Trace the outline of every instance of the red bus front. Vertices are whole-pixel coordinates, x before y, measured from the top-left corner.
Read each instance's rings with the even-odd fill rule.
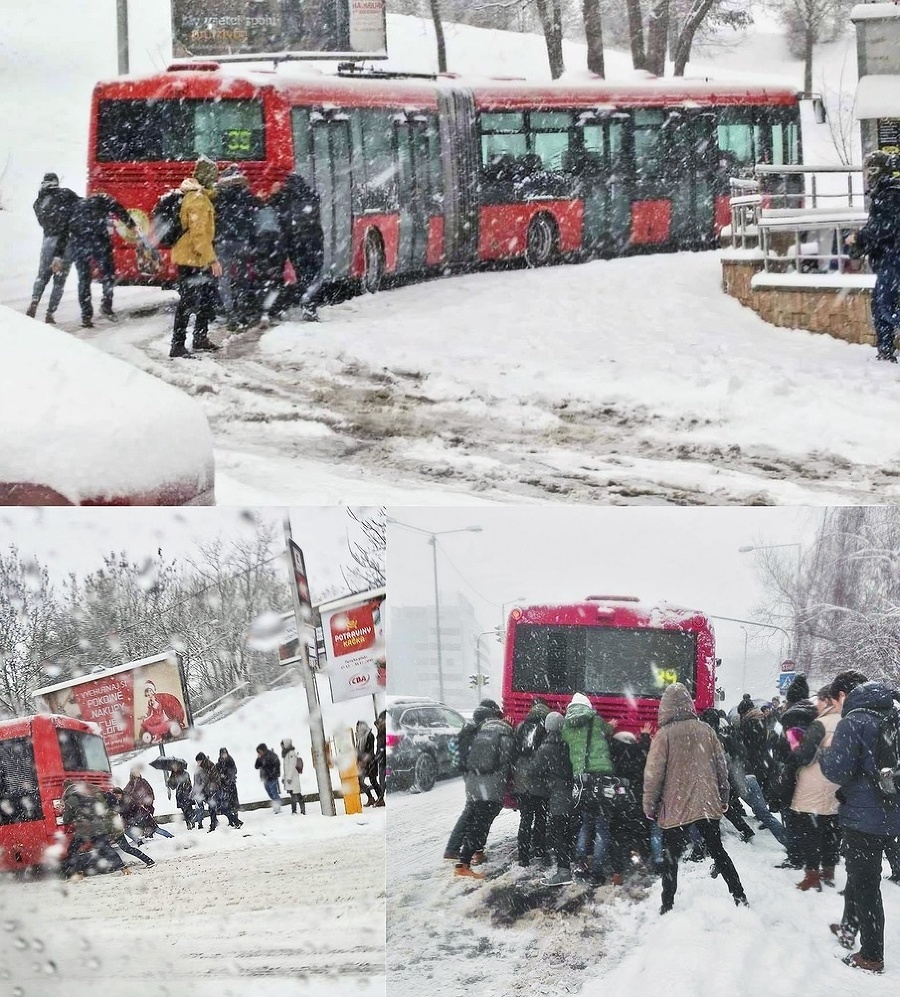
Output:
[[[64,781],[68,779],[84,780],[109,790],[112,786],[110,764],[97,725],[64,716],[34,716],[0,722],[0,870],[12,871],[40,865],[55,866],[64,854],[72,829],[61,824],[60,807]]]
[[[558,606],[535,606],[513,610],[508,623],[505,652],[503,703],[505,715],[516,724],[524,718],[537,695],[562,714],[576,691],[587,695],[595,709],[607,720],[616,720],[618,729],[637,733],[645,724],[656,730],[660,697],[667,686],[679,681],[688,688],[698,712],[714,705],[715,647],[712,626],[703,614],[662,604],[653,607],[641,606],[636,600],[600,597],[582,603]]]

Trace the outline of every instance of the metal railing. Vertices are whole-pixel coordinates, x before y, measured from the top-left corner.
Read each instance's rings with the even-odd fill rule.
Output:
[[[804,211],[794,216],[762,217],[758,225],[759,243],[765,272],[825,273],[865,272],[864,261],[850,256],[845,241],[850,232],[859,230],[867,220],[866,212],[853,212],[848,209],[814,216]]]

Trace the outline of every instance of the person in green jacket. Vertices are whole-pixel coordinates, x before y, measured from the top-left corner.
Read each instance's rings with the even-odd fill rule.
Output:
[[[614,732],[614,725],[603,719],[593,708],[585,695],[576,692],[566,710],[562,730],[562,737],[568,748],[576,789],[575,813],[580,823],[575,850],[575,865],[573,871],[576,876],[589,877],[597,886],[605,883],[603,865],[610,841],[609,821],[600,801],[599,785],[602,776],[614,775],[608,741]],[[593,860],[589,870],[587,863],[588,844],[593,833]]]

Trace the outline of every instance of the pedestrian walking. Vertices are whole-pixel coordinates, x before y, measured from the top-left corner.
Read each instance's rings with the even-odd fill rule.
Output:
[[[261,200],[251,193],[247,178],[236,164],[231,164],[222,171],[216,183],[215,216],[215,251],[222,270],[218,286],[219,295],[229,331],[234,332],[252,325],[258,317],[254,292],[254,273],[253,266],[258,212],[263,205]]]
[[[867,154],[864,163],[864,172],[868,186],[869,210],[867,223],[857,232],[848,234],[845,243],[859,254],[868,256],[870,266],[877,276],[870,304],[876,340],[877,360],[897,363],[895,335],[900,325],[900,176],[900,160],[881,149]]]
[[[859,933],[860,951],[849,953],[842,961],[850,967],[877,974],[884,971],[884,914],[881,886],[882,857],[900,831],[900,806],[884,798],[879,790],[875,751],[882,721],[895,708],[894,691],[884,683],[867,681],[861,673],[850,670],[838,673],[831,686],[831,698],[840,706],[841,718],[835,729],[830,745],[819,754],[819,762],[824,778],[840,786],[838,815],[847,876],[841,922],[829,927],[844,947],[852,948]]]
[[[196,805],[194,821],[199,829],[203,828],[204,807],[208,810],[210,821],[209,833],[217,829],[217,809],[219,782],[219,775],[215,765],[205,753],[201,752],[196,755],[197,768],[194,775],[192,794]]]
[[[290,308],[299,307],[301,320],[318,321],[318,299],[323,284],[324,236],[321,222],[319,196],[300,174],[295,172],[288,175],[280,189],[276,189],[268,201],[278,218],[286,256],[292,266],[296,278],[294,283],[286,286],[273,308],[273,312],[280,313]]]
[[[256,748],[257,758],[254,766],[259,772],[266,792],[272,803],[272,808],[276,814],[280,813],[282,805],[278,782],[281,774],[281,763],[275,752],[264,743],[260,743]]]
[[[194,805],[191,794],[192,786],[191,778],[183,763],[177,761],[167,775],[166,782],[167,788],[175,793],[176,806],[180,809],[183,815],[187,829],[191,830],[194,826]]]
[[[149,838],[158,833],[165,837],[174,837],[172,833],[159,825],[155,818],[155,795],[149,783],[142,777],[138,768],[132,768],[129,780],[123,788],[124,802],[123,818],[126,822],[126,828],[137,829],[144,838]]]
[[[657,732],[651,743],[644,775],[643,809],[646,816],[657,820],[663,833],[662,899],[660,915],[672,910],[677,889],[678,862],[690,840],[690,829],[695,828],[737,905],[747,905],[747,899],[738,874],[721,841],[719,822],[728,807],[729,795],[728,769],[723,748],[715,732],[698,718],[687,688],[681,683],[674,683],[666,688],[660,701]]]
[[[300,777],[303,771],[303,762],[289,738],[285,738],[281,742],[283,784],[285,791],[289,793],[291,802],[291,811],[294,816],[298,813],[298,806],[301,816],[306,814],[305,806],[302,794]]]
[[[37,276],[32,289],[32,299],[25,314],[35,319],[44,290],[52,279],[52,287],[45,318],[48,324],[55,324],[54,315],[61,301],[65,284],[71,265],[71,256],[65,255],[65,250],[60,250],[60,243],[65,239],[72,211],[81,199],[74,191],[60,186],[57,173],[49,172],[43,176],[33,208],[35,215],[43,233]],[[61,259],[61,264],[54,270],[55,259]]]
[[[196,165],[193,176],[185,178],[180,186],[183,196],[179,212],[183,233],[171,249],[171,262],[177,266],[177,285],[179,300],[175,312],[170,358],[187,357],[191,355],[186,346],[188,326],[193,315],[192,347],[196,351],[215,351],[220,348],[209,340],[209,324],[215,316],[216,304],[216,281],[222,274],[222,268],[217,258],[214,246],[215,232],[215,211],[209,192],[216,180],[218,171],[214,163],[202,158]]]
[[[244,825],[238,815],[239,801],[236,783],[237,775],[237,764],[224,746],[219,752],[219,756],[215,766],[218,779],[217,806],[217,812],[225,815],[229,825],[238,829]]]
[[[356,725],[355,735],[357,758],[357,775],[361,793],[365,794],[367,799],[366,806],[373,806],[377,803],[378,797],[377,775],[375,759],[375,736],[365,720],[359,720]]]
[[[386,711],[382,710],[377,716],[375,721],[376,739],[376,752],[375,759],[376,779],[378,787],[378,798],[375,805],[381,807],[385,806],[386,779]]]

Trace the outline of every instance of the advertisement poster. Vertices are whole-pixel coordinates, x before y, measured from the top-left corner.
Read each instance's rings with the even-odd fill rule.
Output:
[[[165,743],[186,737],[192,721],[180,656],[173,651],[37,690],[33,696],[42,702],[48,712],[82,719],[99,724],[108,755],[112,756],[150,745]]]
[[[339,702],[384,691],[386,680],[386,662],[384,628],[385,596],[383,589],[360,594],[320,609],[325,642],[327,665],[324,670],[330,679],[333,702]]]
[[[308,53],[386,56],[385,0],[189,0],[172,0],[172,22],[173,54],[175,58],[196,58],[250,54]]]

